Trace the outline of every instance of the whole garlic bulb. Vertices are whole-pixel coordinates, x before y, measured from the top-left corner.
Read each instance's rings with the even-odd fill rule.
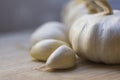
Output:
[[[41,26],[32,34],[31,39],[31,44],[33,45],[42,40],[50,39],[54,39],[63,41],[69,43],[68,38],[66,32],[66,30],[63,24],[58,22],[48,22],[46,23]]]
[[[86,58],[92,61],[97,62],[103,62],[109,64],[113,64],[120,63],[120,11],[113,11],[113,13],[111,8],[105,0],[95,0],[96,4],[97,4],[103,8],[104,10],[104,12],[98,14],[90,15],[83,16],[83,17],[77,20],[76,21],[73,25],[70,31],[70,40],[72,44],[73,49],[78,53],[78,55]],[[100,2],[101,1],[103,2]]]
[[[43,40],[37,43],[32,47],[30,51],[30,55],[35,59],[37,60],[46,61],[48,58],[59,46],[64,45],[68,46],[70,45],[62,41],[58,40],[50,39],[46,39],[48,40]]]
[[[53,69],[65,69],[70,68],[75,66],[76,62],[75,52],[70,48],[68,46],[62,45],[64,46],[61,46],[54,51],[50,56],[47,61],[45,65],[46,66]]]
[[[62,21],[64,22],[68,29],[70,29],[70,28],[74,21],[80,17],[81,17],[86,14],[90,14],[97,13],[101,11],[103,11],[98,7],[96,7],[96,6],[92,0],[72,0],[63,8],[62,15]],[[95,6],[92,6],[93,5]]]

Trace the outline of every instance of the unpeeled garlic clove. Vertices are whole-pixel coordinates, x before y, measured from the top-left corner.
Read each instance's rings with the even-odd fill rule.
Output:
[[[69,43],[68,37],[67,36],[67,32],[65,27],[62,23],[54,21],[50,22],[45,23],[39,27],[33,32],[35,33],[32,33],[31,38],[30,42],[31,40],[31,46],[35,45],[37,42],[48,39],[54,39],[63,41]]]
[[[46,66],[52,69],[62,69],[73,68],[71,67],[75,66],[76,61],[75,63],[76,60],[75,53],[72,49],[67,46],[63,45],[64,46],[61,46],[54,51],[50,56],[47,61],[45,65]]]
[[[51,54],[52,52],[53,54],[54,50],[56,50],[59,46],[64,45],[68,46],[70,45],[64,42],[59,40],[49,39],[48,40],[44,40],[39,42],[31,48],[30,53],[30,54],[33,58],[37,60],[46,61]]]

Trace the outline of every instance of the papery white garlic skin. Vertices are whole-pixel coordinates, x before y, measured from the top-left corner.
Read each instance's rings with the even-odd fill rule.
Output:
[[[112,15],[110,15],[102,16],[101,13],[93,15],[88,15],[84,16],[76,21],[73,25],[70,31],[70,40],[72,44],[73,49],[78,53],[78,55],[86,58],[92,61],[97,62],[103,62],[107,64],[115,64],[120,63],[120,11],[116,11],[116,9]]]
[[[55,50],[60,46],[63,45],[69,46],[70,45],[64,42],[59,40],[49,39],[47,40],[43,40],[37,43],[32,47],[30,51],[30,55],[35,59],[37,60],[46,61],[48,58],[54,51]]]
[[[61,46],[58,48],[51,54],[46,63],[46,66],[50,68],[57,69],[66,69],[74,67],[76,63],[75,61],[76,61],[75,53],[72,49],[67,46],[63,45],[64,46]]]
[[[64,23],[65,23],[67,28],[69,29],[70,27],[76,19],[86,14],[89,14],[89,12],[86,6],[84,1],[80,2],[82,3],[76,4],[76,1],[72,0],[63,8],[62,15],[62,19]]]
[[[52,22],[48,22],[44,24],[39,27],[38,26],[38,30],[37,28],[33,34],[32,33],[31,40],[31,44],[32,46],[38,42],[42,40],[51,39],[62,40],[60,41],[68,42],[68,38],[67,35],[66,30],[63,24],[59,22],[54,21]]]

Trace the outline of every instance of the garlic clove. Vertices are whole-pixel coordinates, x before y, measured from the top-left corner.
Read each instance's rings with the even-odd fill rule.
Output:
[[[46,61],[47,59],[51,54],[52,52],[53,54],[53,51],[57,49],[59,46],[64,45],[68,46],[70,45],[64,42],[59,40],[49,39],[48,40],[44,40],[39,42],[32,47],[30,51],[30,55],[37,60]]]
[[[53,21],[51,22],[49,22],[45,23],[39,27],[37,27],[39,28],[34,31],[36,32],[33,32],[32,36],[31,34],[31,46],[32,46],[38,42],[44,40],[49,39],[53,39],[60,40],[65,42],[69,42],[67,35],[66,29],[65,28],[63,24],[59,22]]]
[[[54,51],[50,56],[47,61],[45,65],[46,66],[52,69],[62,69],[73,68],[71,67],[75,66],[76,60],[75,53],[72,49],[67,46],[63,45],[64,46],[61,46]]]

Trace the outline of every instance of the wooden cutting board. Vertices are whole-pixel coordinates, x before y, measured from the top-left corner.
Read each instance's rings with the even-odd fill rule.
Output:
[[[33,68],[35,68],[40,66],[44,64],[44,62],[34,61],[33,62],[31,58],[29,55],[28,49],[29,43],[29,39],[31,32],[25,31],[27,32],[21,32],[13,33],[2,35],[0,35],[0,80],[120,80],[120,65],[112,65],[98,64],[87,61],[78,60],[77,67],[74,68],[69,70],[61,70],[53,72],[48,72],[40,71]]]

